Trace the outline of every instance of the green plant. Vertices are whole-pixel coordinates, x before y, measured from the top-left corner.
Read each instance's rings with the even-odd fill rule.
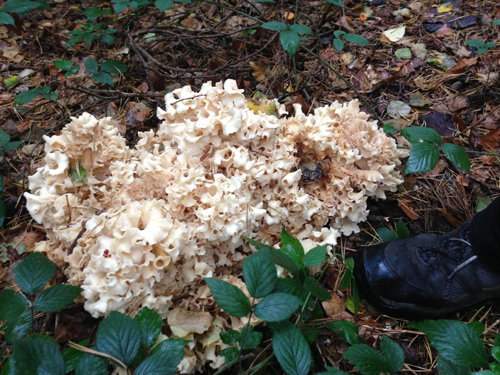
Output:
[[[410,234],[409,230],[402,220],[399,220],[396,224],[396,232],[390,229],[385,227],[377,228],[376,231],[382,242],[387,242],[399,239],[409,238]]]
[[[7,322],[0,329],[5,329],[5,339],[7,343],[13,343],[13,352],[4,364],[1,375],[14,374],[36,374],[63,375],[74,370],[76,375],[101,375],[108,374],[108,358],[114,366],[118,365],[128,370],[134,369],[134,375],[174,374],[180,361],[184,355],[184,347],[188,341],[177,339],[168,339],[153,347],[161,333],[162,319],[157,313],[146,307],[140,310],[134,319],[120,312],[111,312],[99,325],[95,347],[90,351],[81,345],[74,344],[61,353],[56,342],[50,336],[37,334],[26,336],[34,327],[34,315],[36,311],[55,312],[67,307],[82,291],[81,287],[66,285],[56,285],[43,289],[55,274],[55,266],[40,253],[33,253],[20,262],[14,270],[15,280],[23,293],[17,293],[13,290],[6,290],[0,294],[0,318]],[[86,341],[80,344],[87,345]]]
[[[308,38],[299,36],[299,34],[313,35],[313,31],[307,26],[298,24],[294,24],[289,27],[283,22],[272,21],[270,22],[264,23],[260,26],[266,29],[280,32],[280,41],[284,49],[293,57],[300,47],[300,41],[307,41]]]
[[[117,15],[125,10],[127,6],[129,6],[136,11],[140,8],[151,4],[151,0],[112,0],[113,8]],[[174,4],[174,0],[155,0],[154,4],[158,9],[161,12],[171,8]],[[190,0],[175,0],[175,2],[182,3],[190,3]]]
[[[110,74],[121,74],[127,72],[127,65],[122,63],[115,60],[108,60],[103,63],[100,67],[101,72],[99,69],[99,65],[95,59],[91,58],[87,58],[85,63],[87,72],[92,74],[91,78],[95,81],[101,83],[105,83],[114,86],[113,80]],[[55,66],[59,69],[66,70],[65,77],[69,77],[80,70],[80,66],[73,66],[73,63],[69,60],[59,60],[55,62]]]
[[[100,23],[94,24],[90,23],[86,23],[82,25],[82,29],[71,30],[67,33],[74,36],[67,41],[67,47],[73,46],[80,41],[86,41],[90,46],[95,39],[101,39],[105,43],[110,45],[114,43],[114,37],[111,35],[117,32],[117,30],[110,28],[106,28],[105,23]]]
[[[0,25],[5,24],[9,24],[15,27],[15,21],[13,17],[8,13],[15,13],[20,15],[24,15],[40,7],[44,4],[38,2],[23,0],[9,0],[4,3],[4,6],[0,10]]]
[[[9,151],[14,149],[18,147],[22,142],[20,141],[10,142],[10,136],[0,129],[0,162],[3,161],[4,156],[3,155],[5,151]],[[0,222],[0,227],[2,227],[5,219],[6,213],[6,207],[4,202],[0,199]],[[3,193],[5,188],[2,176],[0,174],[0,198],[3,196]]]
[[[363,45],[368,45],[369,41],[365,38],[359,35],[351,33],[345,33],[344,31],[340,30],[336,30],[334,33],[334,37],[333,44],[337,51],[342,51],[345,45],[344,40],[354,44]]]
[[[58,94],[51,89],[50,87],[46,86],[40,86],[34,89],[21,92],[16,97],[14,101],[14,105],[23,104],[33,101],[38,95],[42,95],[43,98],[54,101],[58,99]]]
[[[439,159],[441,150],[447,159],[455,165],[466,172],[470,171],[471,164],[470,160],[465,151],[462,147],[451,143],[443,143],[440,135],[434,130],[430,128],[420,127],[406,127],[399,132],[412,144],[410,151],[411,153],[406,165],[405,174],[426,172],[434,168]],[[398,131],[389,123],[384,126],[384,132],[389,133],[394,133]]]
[[[481,55],[485,53],[491,48],[495,47],[497,43],[489,42],[487,43],[482,40],[478,39],[468,39],[465,43],[469,46],[478,48],[478,49],[476,53],[477,55]]]

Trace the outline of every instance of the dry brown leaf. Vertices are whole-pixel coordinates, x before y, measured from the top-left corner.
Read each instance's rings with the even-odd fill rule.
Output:
[[[449,99],[447,103],[448,107],[451,112],[455,112],[459,111],[459,110],[467,107],[468,103],[466,96],[462,95],[460,95]]]
[[[453,35],[454,34],[454,30],[449,27],[448,24],[445,23],[440,29],[435,32],[435,35],[440,38]]]
[[[188,17],[181,22],[181,25],[187,28],[192,29],[199,29],[202,27],[200,23],[193,17]]]
[[[149,91],[149,87],[147,83],[146,82],[142,82],[138,87],[137,89],[142,93],[147,93]]]
[[[456,228],[460,226],[463,222],[463,220],[458,219],[450,213],[445,209],[439,209],[440,212],[451,225]]]
[[[420,217],[419,216],[415,211],[415,209],[412,204],[410,200],[400,199],[398,201],[398,205],[405,213],[411,220],[416,220]]]
[[[189,311],[178,307],[171,311],[168,316],[167,321],[173,334],[178,337],[184,337],[191,333],[195,332],[201,334],[209,330],[213,321],[213,316],[207,312],[199,312]]]
[[[480,144],[481,144],[484,149],[494,152],[499,147],[500,141],[500,128],[492,130],[485,135],[479,137]]]
[[[26,251],[29,252],[33,251],[34,248],[36,243],[44,239],[45,235],[43,233],[36,231],[30,231],[21,234],[13,238],[12,238],[11,242],[24,243],[26,246]]]
[[[345,302],[334,292],[336,291],[330,291],[330,295],[332,296],[332,299],[328,301],[324,301],[323,300],[322,305],[325,311],[327,317],[331,317],[340,314],[345,311]]]
[[[262,82],[266,77],[269,72],[269,65],[266,63],[262,61],[259,61],[255,62],[250,62],[250,66],[252,70],[252,74],[257,82]]]

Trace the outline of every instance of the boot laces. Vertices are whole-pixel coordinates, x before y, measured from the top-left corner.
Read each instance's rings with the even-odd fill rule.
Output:
[[[455,267],[451,274],[448,276],[448,280],[449,280],[459,271],[471,263],[478,259],[477,255],[473,255],[465,260]],[[462,242],[467,245],[468,248],[471,248],[473,246],[469,242],[461,238],[449,238],[449,241],[458,241]]]

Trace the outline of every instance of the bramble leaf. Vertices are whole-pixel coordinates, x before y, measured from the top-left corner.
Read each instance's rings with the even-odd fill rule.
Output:
[[[75,375],[108,375],[109,371],[107,370],[108,364],[106,358],[102,357],[88,353],[83,353],[75,368]]]
[[[262,27],[269,30],[275,31],[279,31],[286,30],[287,28],[286,24],[282,22],[272,21],[270,22],[264,23],[260,26]]]
[[[300,34],[312,35],[314,34],[313,32],[308,26],[304,25],[296,24],[294,24],[290,26],[290,29],[295,31]]]
[[[25,297],[21,294],[16,294],[14,290],[8,289],[0,293],[0,318],[9,322],[16,321],[19,317],[26,309],[29,304]]]
[[[312,277],[308,276],[305,280],[303,285],[306,290],[316,297],[324,301],[330,300],[332,298],[330,294],[326,289],[319,281]]]
[[[404,223],[402,220],[399,220],[396,225],[397,238],[402,239],[410,237],[410,232],[408,228]]]
[[[73,65],[72,61],[68,60],[57,60],[59,61],[55,61],[54,65],[59,69],[68,71],[72,69]]]
[[[65,364],[62,356],[57,346],[53,341],[40,337],[30,337],[28,338],[22,338],[14,341],[13,359],[15,363],[15,368],[16,374],[32,374],[55,375],[65,375]]]
[[[298,309],[299,305],[303,303],[301,299],[290,294],[284,293],[274,293],[265,297],[256,305],[254,314],[261,319],[268,322],[276,322],[287,319]]]
[[[308,373],[312,362],[311,352],[308,344],[302,333],[300,332],[299,328],[286,321],[275,325],[275,330],[272,342],[274,352],[281,366],[285,372],[291,375],[303,375]]]
[[[96,81],[96,82],[108,84],[112,86],[114,86],[113,80],[109,74],[104,72],[97,72],[92,75],[92,79]]]
[[[432,143],[426,142],[421,142],[412,145],[410,149],[411,154],[407,162],[405,170],[405,174],[424,172],[426,172],[434,168],[439,159],[439,149],[437,145]]]
[[[170,9],[173,5],[174,1],[172,0],[156,0],[155,2],[155,6],[157,7],[160,12],[164,12],[166,10]]]
[[[307,252],[304,257],[304,266],[309,267],[313,267],[318,265],[322,263],[326,260],[326,255],[327,245],[322,245],[324,246],[319,246],[312,249]]]
[[[35,304],[35,310],[40,310],[46,312],[55,312],[63,309],[75,300],[82,291],[83,289],[77,286],[67,285],[54,285],[43,291],[37,298]]]
[[[289,29],[289,30],[282,31],[280,34],[280,41],[284,49],[293,57],[298,50],[300,46],[300,40],[299,36],[297,32]]]
[[[161,332],[163,321],[160,315],[155,311],[147,307],[143,307],[134,318],[138,322],[141,333],[141,343],[145,348],[149,348],[153,346],[156,342]]]
[[[127,70],[127,65],[122,63],[115,60],[107,60],[102,64],[101,69],[103,71],[113,74],[125,73]]]
[[[211,278],[204,278],[208,285],[216,302],[220,305],[221,308],[231,315],[240,318],[249,314],[251,308],[250,301],[240,289],[233,285],[222,280]]]
[[[425,141],[429,141],[434,143],[441,144],[441,136],[434,129],[423,127],[417,126],[412,127],[407,127],[401,130],[401,134],[412,144],[419,143],[420,139]]]
[[[443,152],[448,159],[454,164],[463,170],[469,173],[471,165],[471,162],[464,149],[460,146],[450,143],[444,143],[441,147]]]
[[[271,254],[268,249],[263,249],[256,253],[250,255],[243,263],[243,271],[245,283],[251,296],[257,298],[261,298],[271,293],[275,286],[277,281],[277,271]]]
[[[365,38],[359,35],[350,33],[346,33],[341,37],[345,40],[351,43],[361,45],[368,45],[369,43],[369,41]]]
[[[51,278],[55,275],[56,267],[42,254],[38,252],[34,252],[20,262],[14,270],[16,284],[17,283],[25,294],[35,294],[41,291]]]

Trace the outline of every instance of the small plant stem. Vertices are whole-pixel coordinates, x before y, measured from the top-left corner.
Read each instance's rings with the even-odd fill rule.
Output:
[[[351,83],[347,80],[336,70],[327,62],[321,58],[315,53],[306,47],[301,44],[301,48],[303,49],[311,55],[319,59],[322,64],[336,74],[336,76],[344,82],[351,90],[357,94],[359,98],[377,120],[382,127],[384,124],[383,120],[380,118],[372,106],[368,102],[360,92],[355,89]]]
[[[255,368],[250,374],[250,375],[254,375],[258,371],[268,362],[275,356],[274,352],[270,355],[264,360],[258,364]],[[252,370],[251,368],[250,370]],[[248,375],[248,372],[247,373]]]

